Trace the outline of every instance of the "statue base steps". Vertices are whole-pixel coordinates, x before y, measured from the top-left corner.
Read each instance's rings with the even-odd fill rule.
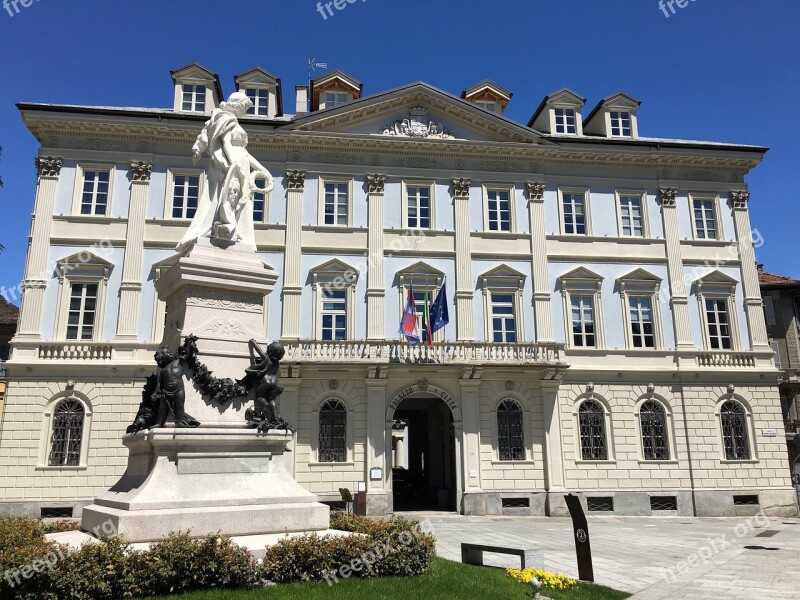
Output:
[[[216,533],[232,536],[243,536],[328,530],[330,522],[330,509],[293,479],[284,465],[284,453],[292,435],[281,433],[270,433],[259,437],[254,429],[239,425],[235,426],[193,429],[159,428],[124,436],[123,442],[130,452],[128,466],[120,481],[82,512],[81,529],[98,537],[119,535],[131,542],[155,541],[177,531],[189,531],[194,538]]]

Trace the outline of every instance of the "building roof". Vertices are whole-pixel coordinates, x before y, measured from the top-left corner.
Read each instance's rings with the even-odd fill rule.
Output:
[[[460,98],[465,99],[479,91],[487,87],[500,94],[506,97],[510,100],[514,94],[490,79],[485,79],[480,82],[462,91]]]
[[[758,272],[759,282],[760,286],[800,286],[800,280],[795,279],[785,276],[769,273],[760,268]]]
[[[0,296],[0,325],[16,324],[18,320],[18,315],[19,309],[4,298],[5,297]]]

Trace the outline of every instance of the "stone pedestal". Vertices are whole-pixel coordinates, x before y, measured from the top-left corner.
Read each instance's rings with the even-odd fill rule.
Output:
[[[120,481],[83,511],[81,529],[103,535],[114,532],[133,542],[153,541],[177,531],[190,531],[193,537],[220,532],[227,535],[247,535],[325,530],[329,527],[329,507],[317,502],[317,498],[295,482],[284,465],[284,454],[290,435],[278,433],[257,437],[255,431],[243,425],[238,427],[185,429],[162,428],[124,436],[123,442],[130,452],[128,467]]]

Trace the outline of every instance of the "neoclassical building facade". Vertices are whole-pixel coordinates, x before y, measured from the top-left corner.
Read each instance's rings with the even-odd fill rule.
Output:
[[[368,96],[355,78],[336,70],[296,89],[295,114],[284,114],[281,80],[259,68],[235,76],[234,85],[253,99],[251,114],[242,120],[252,153],[275,175],[274,191],[253,198],[258,256],[280,274],[274,290],[264,301],[262,338],[284,342],[282,415],[297,426],[291,454],[295,479],[326,502],[338,501],[340,488],[364,491],[367,513],[384,514],[397,510],[438,509],[477,515],[565,515],[564,493],[579,493],[589,511],[634,515],[796,514],[796,499],[785,463],[785,440],[771,433],[782,428],[776,369],[763,318],[744,176],[759,164],[766,150],[762,147],[642,137],[637,119],[638,101],[623,92],[608,96],[583,118],[584,99],[568,89],[547,96],[526,126],[502,116],[512,93],[486,80],[456,96],[419,83]],[[175,70],[172,109],[20,104],[22,118],[39,143],[38,179],[18,330],[7,367],[8,387],[0,437],[0,513],[40,515],[73,514],[117,481],[128,460],[120,439],[135,414],[166,325],[176,327],[154,289],[195,211],[206,179],[204,163],[192,164],[190,147],[207,117],[222,100],[221,80],[199,64]],[[410,287],[420,309],[444,287],[448,295],[449,324],[428,344],[411,346],[396,333]],[[227,306],[219,306],[220,319],[205,333],[236,338]]]

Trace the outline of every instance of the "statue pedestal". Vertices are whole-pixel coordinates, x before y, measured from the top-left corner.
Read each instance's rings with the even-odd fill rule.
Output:
[[[123,442],[130,452],[128,467],[120,481],[83,511],[81,529],[106,536],[110,530],[132,542],[156,541],[172,532],[189,530],[193,537],[216,533],[228,535],[247,535],[327,530],[329,526],[329,508],[294,481],[284,464],[284,451],[292,435],[273,433],[258,437],[253,429],[242,425],[238,427],[184,429],[162,428],[124,436]]]

